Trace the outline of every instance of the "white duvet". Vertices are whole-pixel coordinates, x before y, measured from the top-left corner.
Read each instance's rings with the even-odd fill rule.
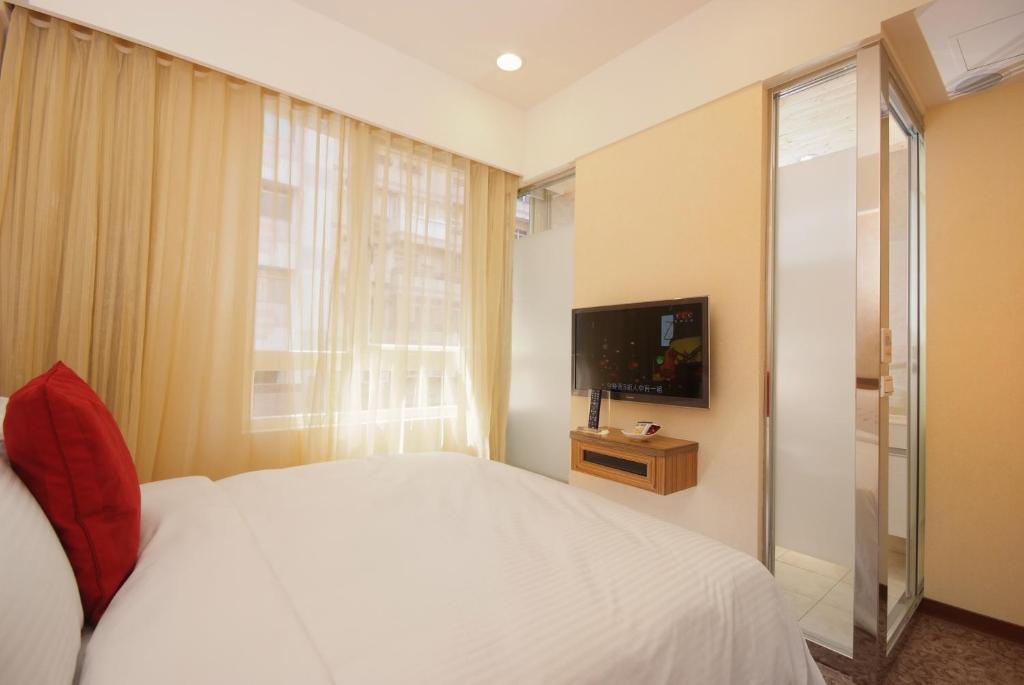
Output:
[[[702,536],[621,507],[589,493],[504,465],[450,453],[345,461],[245,474],[214,483],[204,478],[178,479],[143,485],[142,545],[139,563],[95,629],[84,658],[81,680],[85,685],[319,683],[823,683],[769,573],[756,560]]]

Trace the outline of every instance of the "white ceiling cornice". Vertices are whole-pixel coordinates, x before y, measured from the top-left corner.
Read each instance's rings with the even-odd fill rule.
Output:
[[[24,5],[137,42],[326,107],[364,121],[508,171],[521,173],[525,115],[524,110],[400,51],[289,0],[15,0]]]
[[[495,95],[491,75],[501,77],[490,61],[477,85],[412,56],[396,46],[367,35],[306,6],[350,1],[344,0],[196,0],[20,0],[24,4],[133,40],[293,95],[430,144],[524,176],[528,180],[569,165],[582,156],[742,88],[848,48],[880,32],[881,21],[923,5],[922,0],[681,0],[680,18],[599,65],[527,110]],[[527,25],[558,27],[558,16],[541,14],[538,8],[592,6],[597,0],[532,0],[512,7],[536,8]],[[391,10],[388,21],[415,23],[416,16],[399,12],[410,4],[396,0],[363,1],[370,10]],[[481,0],[425,0],[414,5],[453,10],[489,5]],[[638,19],[624,32],[626,44],[652,27]],[[667,11],[664,0],[650,0],[651,17]],[[605,51],[589,51],[591,59],[621,50],[622,44]],[[494,46],[494,54],[516,47]],[[568,42],[550,54],[571,49]],[[451,51],[466,59],[457,45]],[[541,83],[533,93],[551,87]],[[603,0],[607,4],[636,5]]]
[[[523,176],[531,180],[582,156],[738,90],[853,47],[880,32],[882,21],[924,4],[925,0],[713,0],[527,111]]]

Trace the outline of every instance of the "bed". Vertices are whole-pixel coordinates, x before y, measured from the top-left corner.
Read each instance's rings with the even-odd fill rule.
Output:
[[[190,683],[823,683],[822,678],[770,574],[755,559],[697,534],[622,507],[590,493],[505,465],[455,454],[437,453],[350,460],[245,474],[215,482],[195,476],[142,485],[141,545],[137,566],[115,596],[84,647],[77,680],[83,685]]]

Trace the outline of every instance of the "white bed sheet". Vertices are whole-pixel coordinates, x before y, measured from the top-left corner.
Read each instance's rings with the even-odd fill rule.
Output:
[[[81,675],[83,685],[190,683],[740,683],[798,684],[823,682],[770,574],[754,559],[697,534],[622,507],[590,493],[509,466],[453,454],[420,454],[344,461],[241,475],[214,483],[204,478],[177,479],[144,485],[142,547],[139,565],[113,600],[90,640]]]

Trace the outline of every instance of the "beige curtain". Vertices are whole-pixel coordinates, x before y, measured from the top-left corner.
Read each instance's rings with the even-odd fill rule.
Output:
[[[178,412],[206,411],[189,434],[198,436],[207,421],[233,409],[242,417],[236,393],[224,392],[216,402],[208,402],[226,357],[216,353],[225,345],[243,345],[228,361],[236,386],[242,372],[233,368],[246,358],[246,286],[253,280],[256,239],[260,126],[260,90],[178,60],[165,59],[150,50],[16,8],[12,16],[0,81],[0,392],[6,395],[60,358],[86,378],[110,407],[135,454],[140,475],[147,480],[159,473],[158,448],[181,445],[163,438],[165,425],[174,425]],[[202,472],[192,449],[174,456],[182,462],[165,473]],[[181,383],[191,383],[188,406],[166,406],[172,399],[181,403],[182,393],[174,394]],[[226,426],[239,430],[241,418]]]
[[[469,308],[464,318],[470,344],[465,349],[472,407],[476,414],[470,425],[480,431],[481,454],[504,462],[510,381],[511,337],[512,240],[515,228],[515,205],[520,179],[482,164],[472,163],[470,167],[470,190],[468,197],[468,221],[465,251],[465,286],[473,295],[468,304]]]
[[[0,3],[0,63],[2,63],[2,59],[6,37],[10,21],[10,9],[6,4]]]
[[[502,460],[507,402],[511,245],[516,177],[323,110],[291,101],[177,60],[17,8],[13,14],[0,81],[0,394],[8,394],[60,357],[95,386],[122,426],[143,481],[193,474],[221,477],[245,470],[383,452],[450,449]]]

